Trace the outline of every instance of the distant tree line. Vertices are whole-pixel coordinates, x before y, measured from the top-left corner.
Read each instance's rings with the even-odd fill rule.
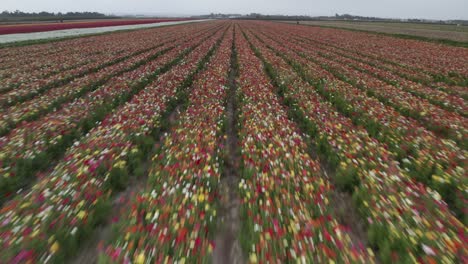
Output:
[[[231,14],[213,13],[209,13],[211,14],[203,15],[191,16],[191,18],[202,19],[222,19],[233,18],[240,17],[243,15],[239,14]]]
[[[4,11],[0,13],[0,21],[20,21],[43,20],[60,20],[83,19],[91,19],[110,18],[115,16],[108,16],[104,14],[97,12],[65,12],[67,13],[58,12],[58,13],[42,11],[43,12],[33,12],[31,13],[17,10],[15,11]]]
[[[465,23],[468,21],[464,20],[439,20],[419,19],[417,18],[401,19],[381,18],[377,17],[355,16],[356,15],[344,14],[340,15],[336,13],[334,17],[317,17],[323,20],[351,20],[356,21],[379,22],[399,22],[424,23],[433,23],[448,24]]]
[[[228,18],[232,19],[265,20],[283,20],[304,21],[308,20],[313,21],[353,21],[360,22],[358,21],[367,22],[401,22],[424,23],[454,24],[468,24],[468,21],[464,20],[449,20],[445,21],[439,20],[415,19],[396,19],[373,17],[358,16],[354,15],[346,14],[336,14],[333,16],[313,16],[315,17],[304,15],[265,15],[260,13],[240,14],[233,14],[211,13],[212,14],[197,16],[193,16],[193,18],[214,19],[224,19]]]

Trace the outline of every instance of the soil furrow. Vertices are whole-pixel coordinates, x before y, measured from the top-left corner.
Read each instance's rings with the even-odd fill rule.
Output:
[[[243,255],[237,235],[241,227],[239,212],[240,212],[240,201],[237,192],[237,187],[239,180],[239,175],[238,175],[240,160],[238,144],[237,127],[238,122],[237,101],[236,99],[237,89],[236,79],[238,75],[237,55],[234,43],[234,36],[232,45],[231,68],[229,75],[229,87],[228,96],[226,104],[226,137],[224,143],[226,147],[224,162],[224,169],[220,184],[220,193],[221,197],[220,201],[219,232],[215,238],[215,242],[216,246],[213,253],[213,263],[217,264],[226,263],[226,264],[243,263]],[[235,35],[235,28],[233,34]]]

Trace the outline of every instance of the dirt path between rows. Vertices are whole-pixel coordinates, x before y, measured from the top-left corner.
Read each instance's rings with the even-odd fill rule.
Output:
[[[220,188],[221,201],[220,199],[219,226],[218,233],[215,238],[215,248],[213,254],[213,264],[231,264],[244,263],[244,260],[238,237],[241,228],[240,213],[240,199],[238,195],[237,188],[239,181],[239,170],[240,160],[237,130],[237,104],[236,96],[237,88],[236,79],[238,75],[237,60],[237,55],[234,45],[234,36],[233,41],[231,60],[231,69],[229,75],[229,87],[226,111],[227,124],[226,131],[227,136],[225,142],[226,150],[224,162],[224,172],[221,179]]]
[[[114,219],[118,219],[121,215],[121,213],[129,204],[132,199],[138,192],[144,188],[144,184],[146,181],[146,174],[145,177],[136,178],[132,178],[127,188],[114,197],[112,204],[112,208],[108,217],[104,223],[95,229],[92,236],[86,240],[86,242],[79,250],[77,254],[70,262],[72,264],[89,264],[98,263],[98,260],[101,248],[100,247],[100,243],[107,241],[109,241],[112,236],[112,226]],[[146,163],[144,167],[148,167]]]
[[[163,135],[165,131],[161,131],[159,140],[155,144],[153,148],[142,167],[144,172],[142,176],[138,177],[134,175],[130,177],[130,179],[126,189],[116,194],[112,201],[110,213],[105,222],[97,227],[94,231],[92,236],[86,239],[86,242],[82,245],[77,253],[69,262],[72,264],[89,264],[98,263],[99,255],[102,249],[100,244],[108,241],[113,237],[112,228],[113,223],[120,218],[124,212],[128,212],[133,198],[145,188],[148,178],[152,155],[161,145],[165,138]],[[169,128],[174,126],[179,119],[182,111],[179,104],[170,114],[167,119]]]

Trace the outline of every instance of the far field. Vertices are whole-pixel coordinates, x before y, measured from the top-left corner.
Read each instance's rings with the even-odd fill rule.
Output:
[[[85,20],[61,22],[60,21],[50,22],[29,23],[25,24],[10,24],[0,25],[0,35],[9,34],[27,33],[40,32],[45,32],[55,30],[64,30],[69,29],[88,28],[105,27],[114,26],[135,25],[167,22],[171,22],[187,20],[178,18],[176,19],[171,18],[171,19],[118,19],[103,20],[105,19],[97,20]]]
[[[326,26],[361,30],[378,32],[392,34],[399,34],[410,35],[428,38],[440,39],[444,39],[462,42],[468,42],[468,26],[460,25],[461,26],[453,25],[430,24],[416,23],[371,22],[341,21],[301,21],[300,24],[305,24],[321,26]],[[287,21],[290,23],[297,23],[294,21]]]

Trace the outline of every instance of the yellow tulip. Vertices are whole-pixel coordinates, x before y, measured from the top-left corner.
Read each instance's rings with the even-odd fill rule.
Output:
[[[77,216],[79,219],[83,219],[86,215],[86,212],[82,210],[82,211],[79,212]]]
[[[55,242],[54,242],[50,248],[50,250],[54,255],[59,249],[59,245],[57,241]]]
[[[203,193],[202,193],[198,195],[198,198],[199,202],[203,202],[205,199],[205,197]]]
[[[145,260],[145,257],[143,253],[141,253],[136,257],[135,262],[137,264],[143,264]]]
[[[251,253],[249,259],[251,263],[257,263],[258,261],[256,256],[253,252],[252,255]]]

